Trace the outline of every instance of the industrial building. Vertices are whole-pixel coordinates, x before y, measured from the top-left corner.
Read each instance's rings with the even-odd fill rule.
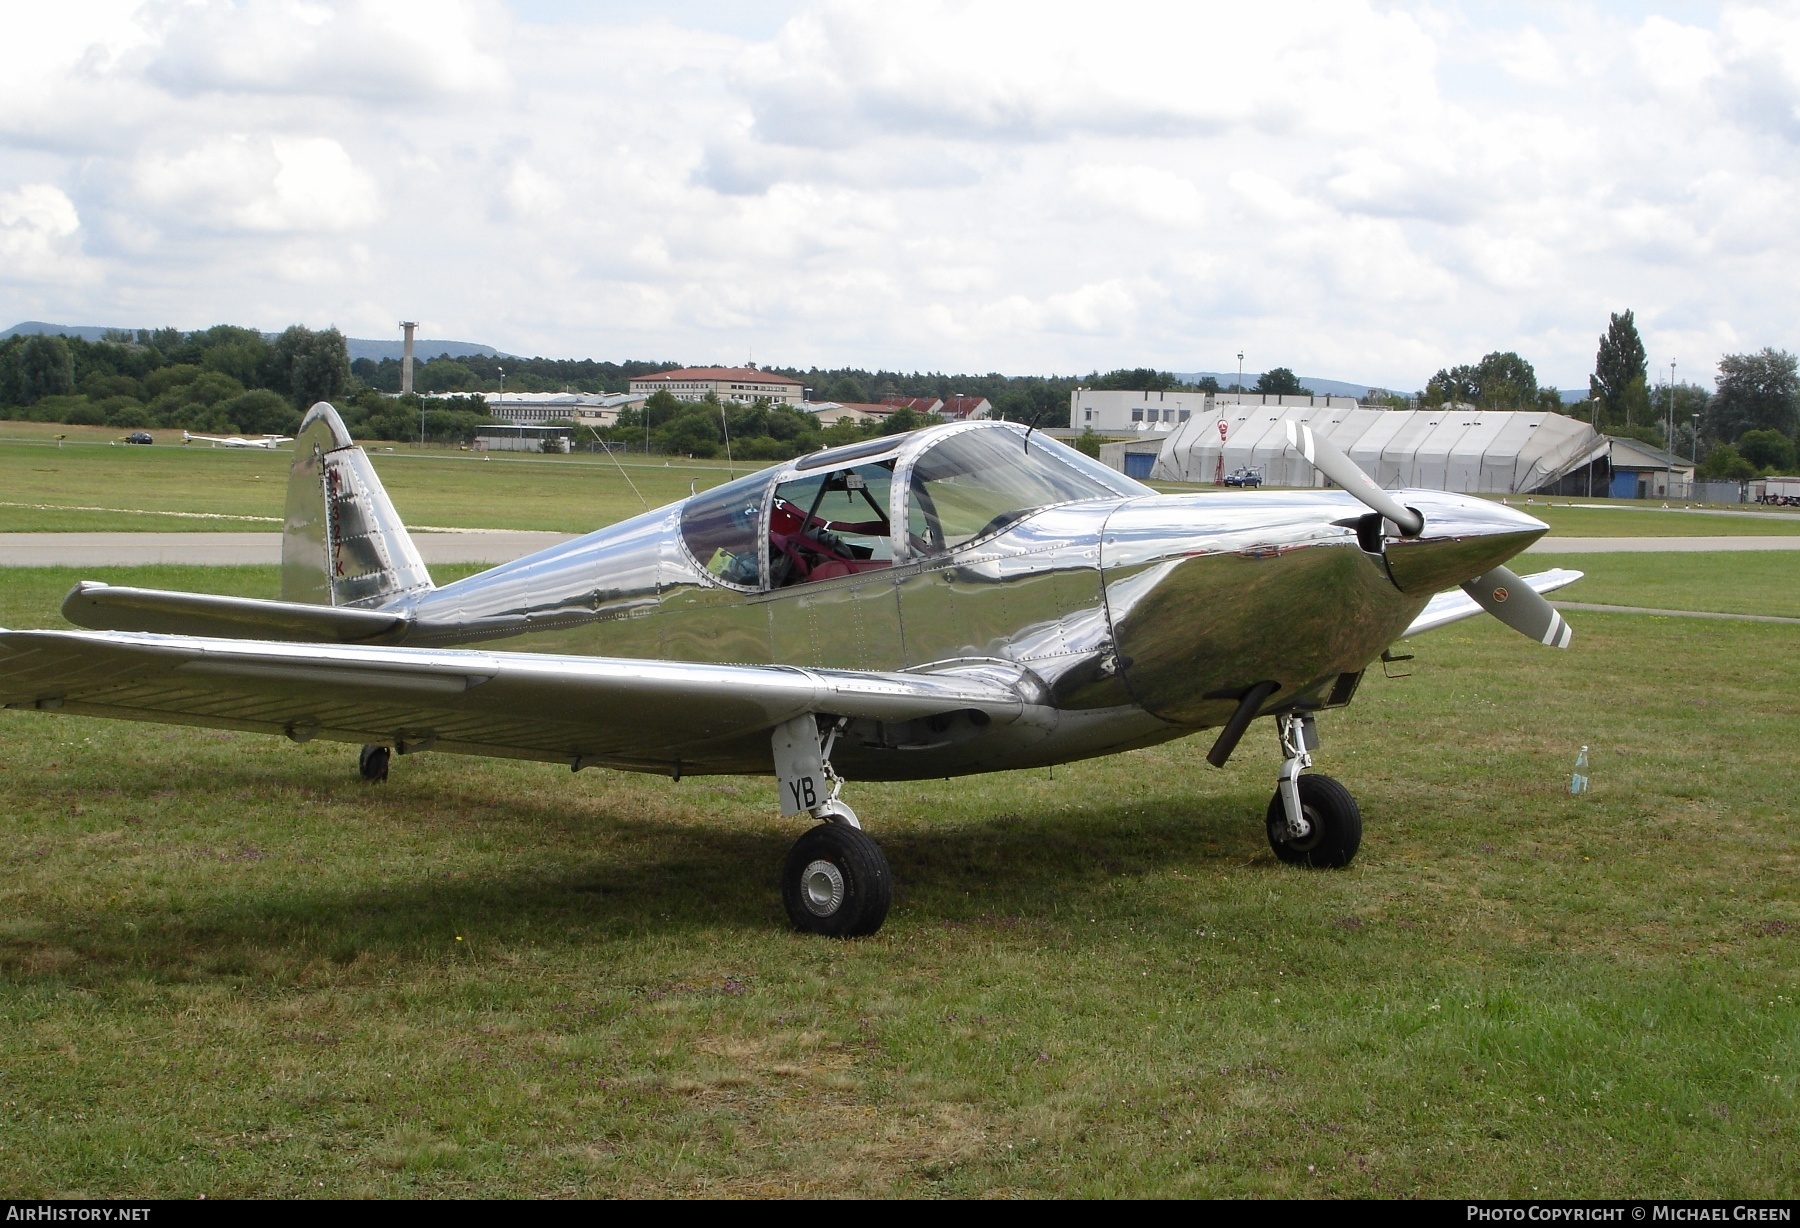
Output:
[[[1632,439],[1607,437],[1611,445],[1609,458],[1610,480],[1605,490],[1596,492],[1619,498],[1688,498],[1695,474],[1694,462],[1679,459],[1666,450]]]
[[[1288,445],[1286,419],[1302,422],[1337,446],[1384,488],[1417,487],[1467,493],[1513,494],[1546,490],[1575,475],[1610,473],[1608,458],[1616,442],[1576,419],[1543,411],[1492,411],[1458,403],[1421,410],[1366,409],[1348,398],[1271,397],[1254,402],[1228,395],[1182,404],[1189,416],[1160,435],[1152,462],[1144,460],[1154,437],[1104,445],[1101,458],[1122,471],[1161,480],[1211,484],[1242,468],[1257,472],[1268,486],[1321,486],[1325,480]],[[1593,494],[1608,493],[1605,476]]]
[[[479,427],[475,436],[473,446],[475,451],[509,451],[570,453],[573,428],[565,426],[523,425],[504,424]]]
[[[1215,406],[1230,404],[1260,407],[1356,409],[1358,403],[1354,398],[1339,396],[1280,396],[1255,393],[1187,391],[1134,391],[1078,389],[1071,394],[1070,428],[1078,432],[1088,428],[1102,435],[1166,435],[1193,418],[1213,412]]]
[[[713,367],[671,370],[633,378],[629,386],[632,393],[650,394],[666,390],[679,400],[701,401],[710,393],[719,400],[749,403],[760,399],[780,404],[800,405],[804,398],[804,389],[800,383],[787,377],[749,366],[740,368]]]
[[[842,421],[868,422],[883,421],[903,407],[885,402],[875,403],[837,402],[830,401],[809,402],[802,403],[800,408],[814,417],[822,427],[828,427]]]
[[[601,394],[575,393],[497,393],[484,394],[490,415],[502,421],[518,424],[539,424],[555,420],[573,421],[579,425],[603,428],[616,424],[623,409],[640,407],[647,399],[649,394],[635,393]]]

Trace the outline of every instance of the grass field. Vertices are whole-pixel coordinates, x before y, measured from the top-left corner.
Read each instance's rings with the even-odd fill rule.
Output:
[[[1085,764],[943,784],[853,785],[851,796],[893,861],[900,894],[884,931],[847,944],[788,933],[773,880],[798,824],[777,820],[767,780],[645,778],[423,755],[398,761],[388,785],[358,785],[349,747],[1,712],[0,1179],[13,1195],[1101,1194],[1791,1196],[1800,1185],[1800,900],[1794,887],[1800,627],[1579,613],[1569,653],[1537,649],[1485,618],[1419,638],[1410,678],[1371,677],[1353,708],[1324,718],[1320,766],[1358,792],[1368,827],[1362,854],[1345,873],[1304,873],[1275,863],[1259,830],[1277,759],[1260,728],[1222,773],[1204,765],[1205,738]],[[1800,570],[1752,556],[1632,556],[1665,605],[1720,609],[1726,590],[1765,590],[1788,611],[1800,606]],[[0,626],[50,625],[73,572],[0,572]],[[140,569],[100,575],[119,582],[273,595],[275,569]],[[1568,559],[1596,575],[1570,597],[1609,600],[1613,556]],[[1592,746],[1594,792],[1570,798],[1567,776],[1580,745]]]
[[[1800,618],[1800,559],[1786,552],[1553,554],[1533,552],[1514,562],[1513,569],[1528,573],[1560,566],[1583,571],[1584,579],[1554,594],[1554,599],[1662,609],[1764,615]]]
[[[1800,514],[1794,509],[1766,509],[1748,505],[1727,509],[1663,509],[1659,504],[1646,501],[1560,501],[1546,505],[1541,499],[1528,506],[1513,498],[1512,504],[1550,524],[1552,536],[1589,537],[1785,535],[1800,533]]]
[[[117,431],[0,421],[0,532],[113,531],[276,531],[283,509],[289,452],[179,446],[179,433],[159,432],[155,447],[111,446]],[[447,448],[369,443],[377,470],[406,523],[416,527],[495,528],[585,532],[727,480],[729,473],[724,461],[675,461],[578,453],[565,457],[494,453],[488,457]],[[1558,501],[1550,506],[1540,501],[1526,509],[1548,522],[1557,536],[1683,536],[1800,534],[1800,515],[1741,509],[1727,515],[1661,509],[1634,501]],[[55,446],[55,433],[70,435],[64,447]],[[1168,485],[1167,490],[1211,489]],[[735,466],[739,474],[760,466]]]
[[[43,442],[0,439],[0,532],[113,531],[279,531],[291,454],[287,451],[173,446],[108,446],[91,442],[55,447]],[[647,461],[642,455],[613,462],[603,455],[548,456],[512,453],[476,454],[441,448],[398,447],[392,454],[371,443],[370,451],[382,481],[408,525],[585,532],[680,498],[728,479],[726,463]]]

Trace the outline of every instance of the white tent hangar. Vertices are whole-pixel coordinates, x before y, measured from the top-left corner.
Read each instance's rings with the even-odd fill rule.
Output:
[[[1270,486],[1320,486],[1325,481],[1288,446],[1285,419],[1299,420],[1338,447],[1385,488],[1416,487],[1467,493],[1524,493],[1539,490],[1607,454],[1607,440],[1576,419],[1545,411],[1483,411],[1461,403],[1420,410],[1376,410],[1338,406],[1276,406],[1217,401],[1166,436],[1149,476],[1161,480],[1209,484],[1242,467],[1259,471]]]

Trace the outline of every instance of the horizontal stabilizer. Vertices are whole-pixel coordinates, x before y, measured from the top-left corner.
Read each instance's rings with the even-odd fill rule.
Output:
[[[403,616],[362,609],[107,585],[85,580],[74,587],[63,601],[62,613],[72,624],[96,630],[225,637],[267,641],[291,641],[376,644],[395,641],[405,634],[410,622]]]
[[[1456,589],[1437,594],[1403,634],[1403,639],[1487,612],[1483,606],[1461,589]],[[1520,578],[1534,591],[1540,594],[1556,590],[1583,578],[1585,573],[1577,570],[1557,568]]]

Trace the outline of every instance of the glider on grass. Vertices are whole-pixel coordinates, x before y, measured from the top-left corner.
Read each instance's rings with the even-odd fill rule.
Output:
[[[196,441],[206,442],[213,446],[240,449],[246,448],[272,450],[283,447],[294,441],[294,437],[271,434],[253,437],[235,435],[227,436],[215,436],[195,434],[183,430],[183,446]]]
[[[1580,577],[1563,569],[1520,578],[1502,565],[1548,530],[1544,523],[1494,502],[1432,490],[1383,491],[1328,442],[1290,421],[1289,442],[1340,489],[1161,495],[1061,444],[1009,422],[962,422],[815,452],[455,583],[436,588],[366,456],[329,404],[316,404],[300,428],[287,492],[281,601],[78,584],[63,613],[86,631],[0,631],[0,700],[5,706],[357,742],[363,779],[385,780],[392,756],[430,750],[669,774],[773,774],[782,814],[815,819],[786,857],[781,893],[799,929],[844,937],[876,931],[892,900],[889,866],[843,796],[843,781],[920,779],[1052,765],[1215,731],[1208,760],[1222,766],[1255,718],[1271,717],[1284,755],[1265,820],[1270,846],[1285,863],[1346,866],[1361,842],[1361,814],[1348,789],[1310,768],[1319,712],[1349,704],[1367,667],[1399,639],[1486,611],[1540,643],[1566,648],[1571,631],[1541,594]]]

